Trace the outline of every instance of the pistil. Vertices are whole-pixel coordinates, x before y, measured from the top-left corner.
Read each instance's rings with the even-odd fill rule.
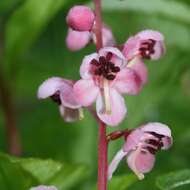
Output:
[[[110,115],[111,113],[111,103],[110,98],[109,85],[109,81],[107,79],[103,79],[103,85],[104,97],[105,109],[104,110],[106,114]]]

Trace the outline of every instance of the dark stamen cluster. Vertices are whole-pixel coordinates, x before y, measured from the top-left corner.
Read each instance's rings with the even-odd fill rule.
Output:
[[[150,153],[155,155],[157,151],[161,149],[162,148],[164,144],[163,145],[162,139],[164,136],[165,135],[161,135],[154,132],[150,132],[149,134],[150,134],[157,138],[157,140],[153,139],[149,139],[145,141],[147,144],[152,145],[155,147],[150,146],[146,146],[145,149],[149,151]]]
[[[51,96],[51,99],[56,103],[59,105],[61,105],[60,93],[58,92],[55,93],[55,94]]]
[[[139,49],[140,53],[143,58],[149,59],[151,58],[151,54],[154,54],[155,52],[154,47],[156,43],[156,41],[151,39],[148,40],[142,43],[140,48]]]
[[[117,66],[115,66],[115,64],[111,62],[112,54],[110,51],[106,56],[107,57],[101,56],[100,56],[98,61],[95,59],[92,60],[91,63],[94,67],[95,66],[94,74],[98,76],[102,76],[108,80],[114,80],[116,76],[116,72],[117,74],[120,70],[121,69]]]

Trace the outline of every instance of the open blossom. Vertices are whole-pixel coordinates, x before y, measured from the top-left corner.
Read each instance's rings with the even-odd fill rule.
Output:
[[[124,118],[127,111],[124,99],[121,95],[122,94],[136,95],[140,91],[141,87],[141,80],[137,75],[134,70],[126,67],[127,62],[125,58],[121,52],[117,48],[109,47],[101,48],[98,53],[94,53],[89,55],[84,58],[82,64],[80,68],[80,74],[82,79],[76,82],[74,86],[74,92],[76,99],[80,105],[87,107],[91,105],[96,101],[96,106],[97,114],[100,119],[107,124],[111,126],[115,126],[119,124]]]
[[[67,80],[59,77],[53,77],[44,81],[40,86],[38,90],[38,98],[41,99],[50,98],[59,105],[60,112],[65,121],[70,122],[74,121],[79,119],[80,115],[80,110],[81,106],[76,102],[73,91],[73,86],[75,82],[71,80]]]
[[[124,47],[122,51],[129,63],[128,66],[132,69],[134,69],[141,79],[141,80],[144,85],[147,81],[147,79],[148,73],[147,68],[143,61],[143,59],[148,59],[157,60],[163,56],[165,52],[164,37],[160,32],[152,30],[145,30],[138,33],[134,36],[129,38],[125,44],[124,43]]]
[[[129,38],[125,44],[124,43],[123,53],[126,57],[129,61],[130,60],[136,57],[136,56],[142,58],[147,59],[151,59],[156,60],[160,58],[165,52],[164,37],[160,32],[151,30],[145,30],[138,33],[134,36]]]
[[[114,171],[115,171],[120,161],[125,157],[126,157],[129,168],[135,173],[140,180],[144,178],[144,173],[151,171],[154,165],[155,161],[155,153],[161,149],[165,150],[169,148],[172,144],[172,138],[170,129],[165,125],[161,123],[149,123],[147,124],[142,126],[138,128],[131,132],[127,138],[125,143],[121,150],[117,153],[110,165],[108,171],[108,178],[111,179]]]
[[[41,185],[37,187],[33,187],[29,189],[31,190],[57,190],[57,188],[53,186],[47,186]]]
[[[77,51],[83,48],[88,44],[92,42],[96,43],[96,38],[94,33],[95,21],[95,15],[93,11],[90,8],[86,6],[79,5],[71,8],[67,16],[66,20],[69,27],[66,39],[66,44],[68,48],[72,51]],[[109,27],[104,24],[103,23],[102,30],[102,35],[103,45],[104,47],[108,46],[112,46],[115,45],[115,40],[112,31]]]

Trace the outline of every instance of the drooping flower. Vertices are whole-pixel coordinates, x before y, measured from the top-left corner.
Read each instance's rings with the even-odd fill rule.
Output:
[[[122,51],[124,55],[128,61],[129,62],[127,66],[131,68],[132,69],[134,69],[141,79],[143,85],[147,82],[147,78],[148,74],[147,68],[143,61],[143,59],[148,59],[157,60],[163,56],[165,52],[164,37],[160,32],[152,30],[145,30],[138,33],[134,36],[129,38],[126,43],[125,43]]]
[[[40,86],[38,90],[38,94],[37,95],[39,99],[51,98],[51,99],[59,105],[60,112],[65,121],[70,122],[75,121],[79,119],[81,115],[81,106],[76,102],[73,91],[73,86],[75,82],[71,80],[67,80],[59,77],[53,77],[44,81]]]
[[[156,60],[163,56],[165,52],[164,37],[160,32],[151,30],[145,30],[138,33],[134,36],[129,38],[125,44],[124,43],[123,53],[128,60],[131,60],[136,57],[147,59],[151,59]]]
[[[98,117],[104,122],[109,125],[114,126],[118,125],[124,118],[127,111],[124,99],[121,95],[122,94],[136,95],[140,91],[141,87],[141,81],[136,72],[131,69],[126,67],[126,60],[122,53],[116,48],[110,47],[107,47],[100,49],[98,53],[94,53],[89,55],[84,58],[82,64],[80,68],[80,74],[82,79],[76,82],[74,86],[74,92],[76,99],[80,105],[87,107],[94,103],[96,100],[96,108]]]
[[[39,186],[30,188],[30,190],[56,190],[58,189],[54,186],[47,186],[41,185]]]
[[[119,151],[114,158],[109,166],[108,173],[108,179],[111,179],[114,171],[115,171],[120,161],[125,157],[126,157],[129,168],[135,173],[141,181],[144,177],[144,173],[147,173],[151,171],[154,165],[155,161],[155,153],[161,149],[165,150],[169,149],[172,144],[172,140],[171,131],[167,125],[160,123],[155,123],[157,122],[153,123],[149,123],[138,128],[134,130],[128,135],[125,143],[121,150],[119,150]]]
[[[66,44],[68,48],[72,51],[77,51],[83,48],[88,44],[92,42],[96,43],[96,38],[94,33],[95,27],[95,15],[94,13],[89,7],[80,5],[79,6],[75,6],[71,8],[67,16],[67,23],[69,27],[66,39]],[[105,47],[110,46],[114,46],[115,44],[115,40],[112,31],[109,27],[104,24],[103,23],[102,30],[102,34],[103,46]]]

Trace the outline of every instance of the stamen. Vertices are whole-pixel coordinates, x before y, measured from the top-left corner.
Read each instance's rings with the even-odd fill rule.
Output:
[[[110,115],[111,113],[111,105],[110,98],[109,85],[109,81],[106,79],[105,78],[103,82],[104,92],[104,96],[105,110],[104,110],[106,114]]]
[[[106,61],[110,61],[113,55],[113,53],[109,52],[108,52],[106,56]]]

